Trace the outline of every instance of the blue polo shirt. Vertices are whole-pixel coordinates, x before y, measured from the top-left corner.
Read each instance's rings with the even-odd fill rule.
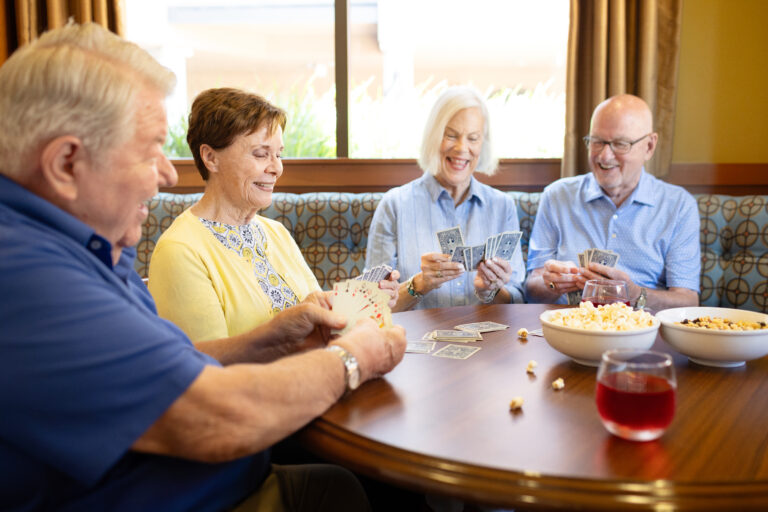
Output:
[[[218,361],[197,351],[179,328],[158,317],[151,297],[133,267],[134,251],[125,249],[117,265],[112,265],[109,242],[80,221],[8,179],[0,175],[0,357],[0,507],[4,510],[80,510],[141,511],[221,510],[231,506],[257,488],[268,472],[268,452],[222,464],[208,464],[130,451],[132,445],[190,385],[206,365],[218,365]]]
[[[699,241],[700,221],[697,204],[692,196],[681,187],[666,183],[642,171],[638,184],[628,198],[618,208],[600,187],[592,173],[561,179],[549,185],[542,194],[529,244],[527,267],[529,272],[543,266],[548,259],[573,262],[578,265],[578,253],[589,248],[610,249],[620,254],[617,267],[625,271],[636,284],[651,289],[678,287],[699,291],[700,261],[700,246]],[[558,301],[565,302],[565,294]]]

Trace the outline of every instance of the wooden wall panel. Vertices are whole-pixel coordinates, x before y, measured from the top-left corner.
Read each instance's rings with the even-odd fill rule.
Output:
[[[422,173],[414,159],[367,160],[362,159],[284,159],[284,172],[278,182],[276,191],[299,193],[321,191],[365,192],[384,191],[417,178]],[[719,193],[735,195],[768,194],[768,164],[733,164],[681,163],[672,165],[667,181],[683,186],[692,193]],[[560,159],[540,159],[522,160],[502,160],[498,173],[491,177],[477,175],[480,180],[502,190],[539,191],[560,177]],[[183,193],[203,191],[203,183],[191,159],[173,161],[179,173],[179,182],[175,188],[163,190]]]

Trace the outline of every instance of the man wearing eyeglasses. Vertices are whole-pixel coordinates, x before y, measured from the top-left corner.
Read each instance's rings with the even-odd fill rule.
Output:
[[[625,94],[612,97],[599,104],[593,112],[589,135],[584,137],[591,173],[559,180],[546,187],[541,198],[530,240],[527,267],[526,291],[529,302],[566,303],[568,294],[578,297],[587,280],[605,278],[626,281],[633,304],[659,310],[671,307],[698,305],[700,265],[699,220],[696,202],[690,194],[680,187],[666,183],[645,172],[644,165],[653,155],[659,136],[653,131],[651,110],[640,97]],[[577,266],[578,253],[589,248],[611,250],[621,255],[615,268],[593,262],[586,268]]]

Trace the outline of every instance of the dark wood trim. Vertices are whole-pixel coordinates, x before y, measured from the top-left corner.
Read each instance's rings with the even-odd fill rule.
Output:
[[[298,193],[324,191],[357,192],[385,191],[408,182],[420,176],[421,172],[415,159],[284,159],[284,172],[275,191]],[[683,186],[691,193],[717,193],[735,195],[768,194],[768,163],[679,163],[673,165],[666,181]],[[540,191],[547,185],[560,177],[560,159],[508,159],[501,161],[499,171],[492,177],[477,175],[480,180],[502,190]],[[162,190],[180,193],[201,192],[204,185],[191,159],[173,160],[179,174],[179,183],[175,188]]]
[[[350,4],[349,0],[336,0],[334,4],[335,20],[334,28],[335,34],[335,73],[336,95],[336,153],[338,157],[348,157],[349,153],[349,125],[348,121],[349,115],[349,79],[348,75],[349,55],[349,39],[350,33],[349,10]]]

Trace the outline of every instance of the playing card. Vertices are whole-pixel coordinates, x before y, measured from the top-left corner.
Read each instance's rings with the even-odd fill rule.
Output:
[[[452,256],[456,247],[464,244],[460,226],[456,226],[451,228],[437,232],[436,234],[441,251],[444,254],[448,254]]]
[[[406,353],[428,353],[432,351],[435,346],[435,342],[417,341],[407,341]]]
[[[468,270],[476,270],[479,264],[484,260],[485,250],[485,244],[478,245],[470,247],[471,255],[469,261],[471,261],[471,267],[468,268]]]
[[[421,339],[424,340],[433,340],[434,338],[434,331],[429,331],[423,335]]]
[[[489,321],[479,322],[457,325],[455,329],[470,331],[475,331],[479,333],[490,332],[498,331],[507,329],[509,326],[507,325]]]
[[[467,359],[475,353],[480,350],[480,347],[473,347],[450,344],[431,354],[434,356],[455,359]]]
[[[458,262],[462,264],[466,269],[466,263],[464,259],[464,250],[468,246],[457,246],[453,254],[451,261]]]
[[[456,342],[468,341],[472,342],[482,340],[482,337],[479,332],[466,330],[435,330],[432,334],[432,339],[439,341],[458,341]]]
[[[380,328],[391,327],[391,312],[388,306],[389,294],[378,288],[378,284],[373,282],[353,280],[348,280],[335,284],[331,297],[333,310],[345,316],[348,324],[342,329],[334,329],[330,333],[342,335],[351,330],[360,318],[372,318]]]
[[[589,263],[594,262],[612,267],[615,267],[619,259],[619,255],[615,252],[598,249],[593,249],[590,256]]]
[[[499,245],[495,255],[505,260],[510,261],[515,251],[522,236],[522,232],[518,231],[512,232],[505,232],[500,235]]]

